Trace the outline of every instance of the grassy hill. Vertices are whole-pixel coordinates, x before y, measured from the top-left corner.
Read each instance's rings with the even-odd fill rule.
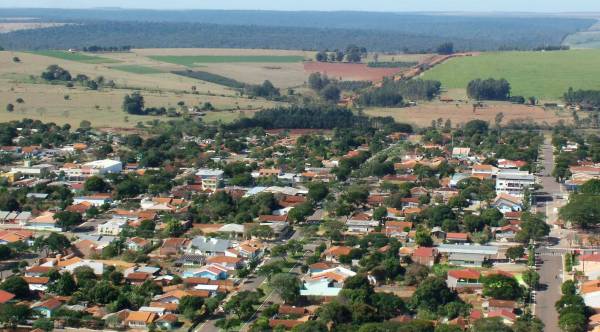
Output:
[[[471,57],[456,58],[434,68],[424,74],[424,78],[440,80],[444,89],[465,89],[470,80],[478,78],[505,78],[512,84],[512,95],[535,96],[544,100],[558,100],[569,87],[585,89],[600,89],[600,50],[572,50],[570,51],[544,52],[494,52]]]

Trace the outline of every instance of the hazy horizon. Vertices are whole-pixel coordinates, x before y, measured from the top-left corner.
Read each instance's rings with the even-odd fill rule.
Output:
[[[300,2],[296,2],[265,0],[229,0],[225,1],[209,0],[196,1],[192,0],[178,0],[167,2],[156,0],[80,0],[76,1],[68,0],[21,0],[11,3],[0,3],[0,8],[53,8],[76,9],[120,8],[125,9],[187,10],[200,9],[245,10],[313,11],[376,11],[399,12],[472,12],[479,13],[502,12],[557,13],[579,13],[600,12],[600,2],[594,3],[584,0],[574,0],[567,2],[560,0],[532,0],[528,1],[516,0],[494,1],[468,0],[455,0],[450,3],[446,0],[431,0],[426,2],[415,0],[402,1],[394,0],[375,0],[368,2],[354,0],[338,1],[307,0]]]

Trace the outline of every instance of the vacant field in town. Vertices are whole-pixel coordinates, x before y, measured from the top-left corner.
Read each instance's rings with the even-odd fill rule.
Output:
[[[421,127],[431,125],[431,121],[441,118],[445,121],[446,119],[450,119],[453,125],[462,124],[474,119],[481,119],[489,122],[494,123],[496,115],[501,112],[504,116],[503,121],[504,124],[512,120],[516,120],[531,121],[542,124],[544,123],[553,124],[561,120],[568,122],[572,120],[571,113],[563,111],[546,110],[540,107],[533,107],[496,102],[484,103],[484,108],[478,108],[474,113],[472,103],[444,103],[436,101],[432,102],[423,103],[413,107],[401,108],[373,108],[365,110],[365,114],[373,116],[392,116],[396,121],[401,122],[410,123]]]
[[[588,89],[600,89],[600,66],[598,62],[600,55],[600,50],[573,50],[569,51],[537,52],[502,52],[484,53],[478,56],[454,58],[432,69],[424,74],[423,78],[441,80],[444,89],[465,89],[469,81],[478,78],[505,78],[512,84],[512,95],[535,96],[545,101],[554,101],[559,100],[569,87]]]

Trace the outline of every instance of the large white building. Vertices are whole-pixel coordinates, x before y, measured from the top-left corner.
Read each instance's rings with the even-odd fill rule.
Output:
[[[525,190],[534,186],[535,182],[535,176],[526,171],[520,171],[510,169],[512,170],[502,170],[498,172],[496,180],[496,195],[506,194],[520,198],[523,198]]]
[[[67,178],[74,179],[82,179],[90,177],[96,175],[101,175],[115,173],[120,173],[123,168],[122,162],[115,160],[107,159],[102,160],[98,160],[86,163],[80,165],[74,164],[65,164],[59,171],[64,173]]]

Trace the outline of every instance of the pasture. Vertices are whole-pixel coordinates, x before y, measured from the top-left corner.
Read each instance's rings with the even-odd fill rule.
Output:
[[[135,65],[119,65],[117,66],[112,66],[109,68],[113,69],[131,73],[136,74],[140,74],[144,75],[151,74],[158,74],[163,73],[163,71],[159,69],[145,66]]]
[[[512,95],[521,95],[525,97],[534,96],[546,101],[558,101],[569,87],[585,89],[600,89],[600,50],[572,50],[570,51],[536,52],[500,52],[484,53],[477,56],[453,58],[444,63],[433,68],[422,75],[426,79],[433,79],[441,81],[444,89],[465,89],[469,81],[479,78],[505,78],[510,82],[512,89]]]
[[[478,108],[474,113],[472,103],[445,103],[436,101],[421,103],[414,107],[398,108],[370,108],[363,111],[370,116],[390,116],[399,122],[408,123],[422,127],[431,125],[431,122],[442,118],[443,120],[450,119],[453,126],[465,123],[474,119],[480,119],[494,124],[496,114],[503,113],[503,125],[512,120],[532,121],[538,123],[556,124],[560,119],[568,123],[572,120],[571,113],[563,111],[546,110],[540,107],[533,107],[522,105],[517,105],[501,102],[485,102],[485,108]]]
[[[46,51],[35,51],[31,53],[43,56],[51,57],[66,60],[79,62],[91,64],[116,63],[119,61],[111,59],[98,56],[90,55],[77,52],[60,51],[50,50]]]
[[[149,56],[150,59],[161,62],[165,62],[190,67],[194,67],[209,63],[294,63],[303,61],[303,56],[296,56],[292,55],[284,56],[256,55],[207,55],[185,56],[178,56],[166,55],[164,56]]]
[[[124,95],[140,90],[148,107],[162,107],[179,109],[178,102],[183,101],[186,106],[200,106],[206,102],[213,104],[220,112],[210,112],[204,117],[205,121],[231,121],[237,118],[240,113],[247,113],[257,109],[273,107],[276,103],[260,99],[250,99],[240,96],[238,92],[224,86],[173,74],[164,71],[170,69],[160,66],[153,67],[150,60],[120,62],[115,69],[112,64],[91,64],[29,53],[0,51],[0,122],[28,118],[70,124],[76,126],[83,120],[90,120],[94,126],[119,127],[133,127],[139,122],[150,121],[158,117],[126,115],[120,108]],[[38,77],[50,64],[56,64],[70,71],[72,75],[83,74],[93,78],[101,75],[107,80],[114,80],[116,89],[103,88],[98,91],[90,90],[78,84],[71,89],[62,84],[49,84]],[[11,113],[4,111],[7,103],[15,104],[15,111]],[[136,55],[110,54],[124,58],[136,59]],[[17,55],[22,61],[16,64],[11,59]],[[25,103],[16,103],[17,98],[22,98]],[[192,94],[192,87],[196,87],[196,92]]]

